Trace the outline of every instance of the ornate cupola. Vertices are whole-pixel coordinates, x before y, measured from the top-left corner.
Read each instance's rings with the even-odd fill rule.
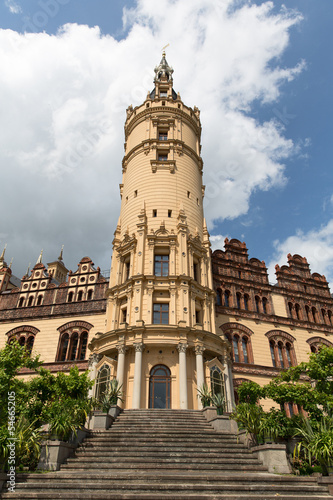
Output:
[[[165,51],[163,52],[161,61],[159,65],[154,68],[155,76],[154,81],[155,87],[150,94],[150,98],[153,99],[157,98],[166,99],[168,98],[177,99],[177,95],[173,88],[173,80],[172,76],[174,69],[167,63]]]

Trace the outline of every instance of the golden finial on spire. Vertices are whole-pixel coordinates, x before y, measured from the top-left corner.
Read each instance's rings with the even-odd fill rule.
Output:
[[[58,261],[62,261],[63,259],[63,253],[64,245],[62,245],[60,254],[58,258]]]
[[[3,262],[4,260],[5,252],[7,247],[7,243],[6,243],[3,250],[1,255],[0,257],[0,261]]]

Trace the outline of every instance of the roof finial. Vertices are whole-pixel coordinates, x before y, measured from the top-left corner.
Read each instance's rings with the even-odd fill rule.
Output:
[[[6,243],[3,250],[1,255],[0,258],[0,262],[3,262],[4,260],[5,252],[7,247],[7,243]]]
[[[58,256],[58,261],[62,261],[63,259],[63,253],[64,245],[62,245],[61,251],[59,257]]]
[[[32,262],[30,262],[27,269],[26,276],[29,276],[30,269],[31,263]]]
[[[12,256],[9,266],[9,268],[10,270],[13,262],[13,257]]]
[[[36,265],[39,264],[43,263],[42,262],[43,249],[42,248],[40,255],[37,260]]]

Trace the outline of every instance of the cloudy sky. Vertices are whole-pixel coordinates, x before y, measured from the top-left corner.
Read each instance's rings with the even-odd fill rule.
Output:
[[[119,188],[124,139],[123,128],[126,106],[140,104],[152,88],[153,69],[160,59],[162,47],[168,44],[167,59],[174,69],[174,87],[186,104],[200,107],[203,130],[202,143],[206,189],[205,210],[214,248],[222,248],[225,236],[247,242],[250,256],[264,260],[270,271],[270,280],[274,282],[274,264],[286,264],[288,252],[308,257],[312,271],[322,273],[333,283],[333,177],[331,143],[332,129],[332,0],[292,0],[282,1],[208,0],[0,0],[0,113],[1,209],[0,246],[7,244],[6,260],[14,259],[12,269],[21,278],[30,262],[34,265],[42,248],[44,264],[56,259],[63,244],[65,265],[74,271],[82,256],[89,255],[102,270],[109,269],[113,235],[120,208]]]

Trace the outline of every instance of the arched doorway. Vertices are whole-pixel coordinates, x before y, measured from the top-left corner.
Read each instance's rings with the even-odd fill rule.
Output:
[[[171,396],[171,373],[168,367],[164,365],[156,365],[151,369],[149,383],[149,408],[154,408],[165,409],[170,408]]]

